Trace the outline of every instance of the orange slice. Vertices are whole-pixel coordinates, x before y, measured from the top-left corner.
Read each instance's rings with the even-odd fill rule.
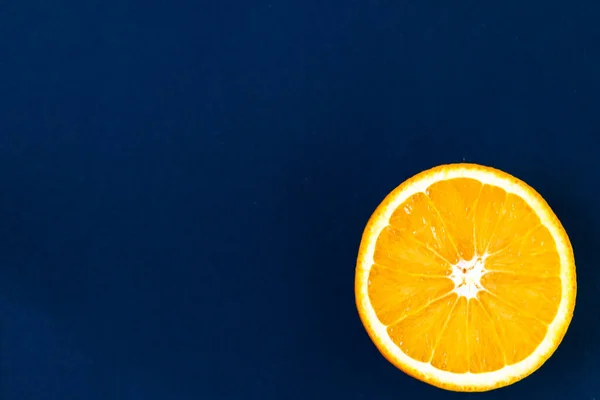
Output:
[[[512,384],[537,370],[555,351],[566,332],[574,311],[576,292],[576,275],[572,247],[564,228],[544,199],[526,183],[502,171],[474,164],[451,164],[437,167],[420,173],[403,183],[389,194],[372,215],[364,231],[357,260],[355,283],[356,303],[360,317],[370,337],[379,350],[391,363],[411,376],[438,387],[456,391],[485,391]]]

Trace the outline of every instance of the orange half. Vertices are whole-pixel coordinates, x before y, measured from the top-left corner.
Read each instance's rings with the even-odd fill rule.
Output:
[[[557,217],[541,196],[523,181],[497,169],[473,164],[451,164],[436,167],[418,174],[401,184],[386,197],[372,215],[364,231],[357,260],[355,283],[356,303],[360,317],[370,337],[379,350],[393,365],[414,377],[437,387],[457,391],[485,391],[509,385],[533,373],[553,354],[567,331],[574,311],[576,294],[576,276],[573,252],[568,236]]]

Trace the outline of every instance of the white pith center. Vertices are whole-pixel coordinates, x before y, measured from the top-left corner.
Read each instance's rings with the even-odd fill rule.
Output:
[[[484,288],[481,283],[481,279],[487,271],[484,266],[486,255],[481,256],[475,256],[470,260],[465,260],[461,259],[458,263],[452,265],[452,272],[449,278],[454,282],[455,286],[454,292],[460,296],[464,296],[468,299],[475,298],[478,292]]]

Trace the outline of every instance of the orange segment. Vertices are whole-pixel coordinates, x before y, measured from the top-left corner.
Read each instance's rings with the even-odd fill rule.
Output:
[[[426,193],[417,193],[405,201],[403,205],[395,210],[389,220],[390,225],[398,230],[399,234],[403,236],[409,236],[413,238],[423,246],[434,252],[450,263],[454,263],[458,261],[459,257],[447,231],[445,225],[432,202],[427,197]]]
[[[486,273],[482,278],[482,286],[490,293],[495,295],[524,313],[535,316],[546,325],[550,324],[555,317],[558,310],[559,301],[561,293],[561,281],[558,276],[552,277],[543,277],[528,275],[519,275],[510,273],[496,272]]]
[[[467,333],[467,341],[469,344],[468,356],[470,361],[469,368],[472,373],[480,373],[488,371],[495,371],[500,369],[506,364],[505,355],[501,340],[495,327],[493,320],[485,310],[480,301],[469,301]]]
[[[448,321],[440,336],[440,340],[435,347],[433,357],[430,363],[436,368],[455,373],[464,373],[468,372],[470,367],[468,353],[468,335],[465,334],[467,327],[467,323],[468,317],[467,313],[468,307],[468,300],[463,296],[459,296],[454,308],[448,313],[447,317]]]
[[[374,307],[377,311],[377,316],[382,324],[389,325],[423,308],[432,301],[450,293],[455,287],[447,277],[434,275],[430,277],[423,275],[412,275],[396,269],[385,267],[375,264],[370,271],[369,278],[371,283],[369,287],[369,296]]]
[[[444,223],[450,237],[452,237],[457,248],[459,255],[462,259],[471,259],[474,254],[474,244],[473,240],[474,230],[474,217],[476,202],[480,195],[483,186],[482,183],[473,179],[459,178],[451,180],[441,181],[432,184],[427,190],[427,194],[438,211]]]
[[[487,252],[495,229],[504,211],[504,204],[506,200],[507,194],[503,188],[489,185],[484,185],[481,191],[474,214],[475,226],[474,244],[476,253],[481,255]]]
[[[541,342],[546,334],[548,326],[530,314],[526,313],[499,297],[491,295],[487,292],[482,292],[479,297],[481,304],[491,316],[496,330],[497,330],[501,345],[503,346],[505,361],[507,365],[515,364],[529,356]]]
[[[511,193],[506,195],[501,216],[496,223],[493,234],[493,240],[488,244],[487,253],[493,253],[505,247],[516,239],[525,235],[533,228],[540,227],[540,219],[532,209],[522,198]]]
[[[402,184],[386,197],[371,217],[364,231],[357,260],[355,287],[357,308],[362,322],[377,348],[396,367],[429,384],[454,391],[484,391],[508,385],[534,373],[556,349],[566,332],[575,307],[576,277],[572,248],[563,227],[543,198],[525,183],[499,170],[472,164],[450,164],[420,173]]]
[[[446,276],[450,274],[451,268],[450,264],[438,254],[426,247],[413,236],[405,230],[403,231],[387,225],[381,232],[377,239],[377,247],[375,251],[373,259],[375,263],[382,265],[400,269],[408,273],[434,275]]]
[[[539,225],[533,230],[517,239],[513,238],[512,242],[501,250],[488,256],[486,262],[490,271],[501,271],[538,276],[559,276],[561,268],[560,254],[556,250],[556,244],[549,231],[545,226]]]
[[[433,356],[433,352],[442,334],[447,319],[457,300],[457,296],[452,293],[433,301],[417,312],[388,326],[388,333],[393,342],[411,357],[422,362],[429,362]]]

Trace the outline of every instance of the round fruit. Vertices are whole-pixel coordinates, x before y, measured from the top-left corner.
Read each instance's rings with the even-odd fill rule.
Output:
[[[563,226],[543,198],[523,181],[497,169],[473,164],[452,164],[439,166],[416,175],[392,191],[375,210],[364,231],[357,260],[355,283],[356,304],[362,322],[375,345],[391,363],[411,376],[438,387],[456,391],[485,391],[512,384],[536,371],[555,351],[565,334],[573,315],[576,295],[576,274],[572,247]]]

